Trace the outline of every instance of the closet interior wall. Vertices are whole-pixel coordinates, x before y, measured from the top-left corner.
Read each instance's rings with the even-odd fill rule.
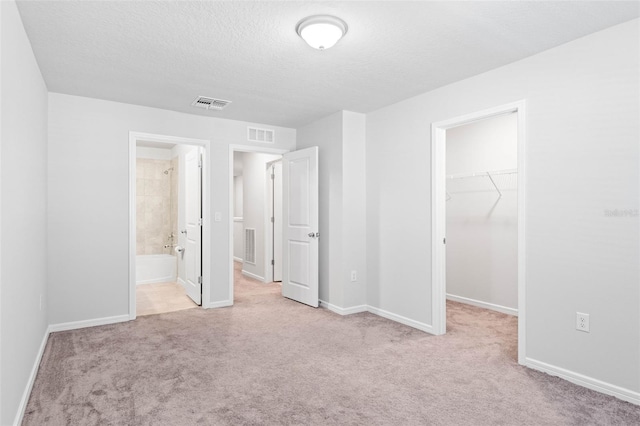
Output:
[[[446,212],[447,228],[446,261],[447,297],[452,300],[461,301],[517,315],[518,300],[517,295],[517,114],[508,114],[487,119],[448,130],[446,136],[446,158],[447,192]]]

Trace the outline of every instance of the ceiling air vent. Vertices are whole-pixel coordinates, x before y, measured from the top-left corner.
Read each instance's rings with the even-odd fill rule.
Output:
[[[192,106],[209,110],[212,109],[217,110],[221,110],[225,108],[232,101],[217,99],[203,96],[199,96],[193,101]]]
[[[252,142],[274,143],[275,136],[274,130],[268,129],[263,129],[251,127],[248,127],[248,140]]]

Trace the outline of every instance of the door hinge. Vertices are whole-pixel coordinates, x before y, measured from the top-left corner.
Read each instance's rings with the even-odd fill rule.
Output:
[[[198,224],[199,226],[203,226],[203,218],[199,218],[198,220]]]
[[[198,167],[201,168],[203,167],[203,163],[202,154],[200,154],[198,161]]]
[[[274,260],[271,260],[271,264],[273,267],[274,263]]]
[[[197,278],[198,284],[202,284],[202,276],[198,276],[198,280]]]
[[[271,223],[274,223],[274,217],[271,217]]]
[[[275,178],[275,174],[271,174],[271,179],[274,180]]]
[[[447,237],[443,238],[443,244],[446,244],[446,238]]]

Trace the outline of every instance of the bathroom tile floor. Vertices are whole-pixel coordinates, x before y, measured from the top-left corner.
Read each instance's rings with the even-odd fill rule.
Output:
[[[193,308],[198,306],[187,296],[184,289],[180,284],[173,282],[162,283],[144,284],[136,287],[136,312],[137,316],[157,314],[176,311]]]

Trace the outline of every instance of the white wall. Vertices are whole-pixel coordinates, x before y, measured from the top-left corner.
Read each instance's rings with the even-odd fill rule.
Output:
[[[246,122],[196,116],[163,110],[81,97],[49,93],[49,161],[48,166],[49,192],[48,237],[55,244],[48,253],[50,287],[50,320],[53,324],[126,315],[128,311],[128,226],[129,220],[128,189],[129,131],[211,140],[211,150],[208,154],[206,167],[211,171],[209,190],[212,212],[221,212],[221,222],[211,222],[211,296],[202,303],[222,305],[230,301],[229,288],[230,240],[229,201],[230,197],[229,144],[263,146],[247,141]],[[295,147],[295,130],[273,126],[277,142],[270,147],[290,150]],[[85,237],[94,234],[93,240]]]
[[[343,180],[343,221],[341,278],[344,285],[344,291],[343,308],[363,305],[366,301],[367,270],[366,265],[367,238],[366,231],[366,115],[347,111],[343,111],[343,166],[342,176]],[[351,271],[357,271],[357,282],[351,282]]]
[[[298,149],[314,146],[319,146],[319,212],[320,228],[319,251],[320,299],[339,308],[349,308],[364,305],[366,297],[366,251],[367,251],[365,202],[366,198],[365,167],[365,115],[347,111],[341,111],[298,129]],[[350,273],[353,269],[358,272],[358,282],[350,282]]]
[[[2,1],[0,5],[1,108],[0,192],[2,199],[0,220],[0,290],[1,294],[0,311],[1,342],[0,355],[0,424],[9,425],[20,419],[20,403],[26,404],[26,400],[22,400],[33,368],[47,330],[47,258],[46,194],[47,188],[47,90],[26,35],[14,1]]]
[[[638,209],[639,197],[639,21],[633,20],[522,60],[367,114],[367,157],[368,303],[425,324],[431,324],[430,124],[525,98],[526,104],[526,354],[529,358],[635,392],[640,391],[640,313],[638,217],[607,217],[605,210]],[[591,330],[589,334],[574,330],[576,310],[591,314]]]
[[[244,212],[243,205],[243,176],[242,175],[238,176],[234,176],[234,217],[243,217]]]
[[[301,149],[313,146],[319,146],[319,260],[319,295],[320,299],[337,306],[343,307],[342,258],[342,249],[341,245],[342,225],[341,221],[342,209],[342,112],[338,112],[301,128],[297,129],[297,148]]]
[[[446,280],[447,294],[486,304],[495,305],[494,309],[508,308],[502,312],[512,312],[518,308],[517,276],[517,174],[492,176],[502,195],[501,197],[488,177],[479,177],[456,179],[447,179],[447,190],[451,197],[446,203]],[[512,113],[449,129],[446,133],[446,175],[455,175],[498,170],[517,169],[517,115]]]
[[[268,182],[267,177],[267,163],[275,160],[281,158],[281,156],[268,154],[245,152],[242,157],[243,163],[243,177],[242,175],[243,189],[242,196],[243,218],[244,228],[251,228],[255,229],[255,253],[256,255],[255,264],[247,263],[245,258],[242,268],[244,272],[249,274],[256,279],[264,280],[265,276],[265,229],[267,186]]]

